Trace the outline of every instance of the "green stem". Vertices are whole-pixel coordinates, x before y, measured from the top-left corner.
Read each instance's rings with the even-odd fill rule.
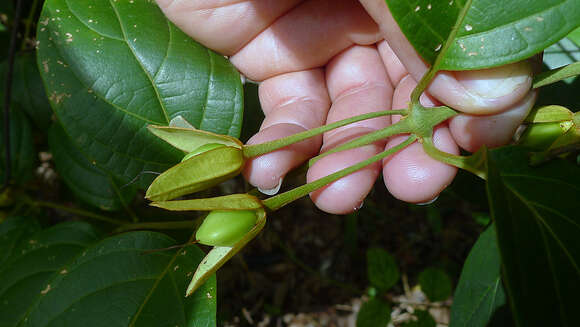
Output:
[[[390,115],[402,115],[404,116],[408,114],[408,110],[404,109],[402,110],[390,110],[375,112],[364,114],[339,121],[316,128],[265,143],[246,146],[244,146],[243,151],[244,157],[250,158],[268,153],[298,142],[305,140],[314,136],[322,134],[328,131],[360,121],[383,116]]]
[[[288,191],[267,199],[262,202],[265,207],[273,211],[278,209],[293,201],[329,184],[358,170],[382,159],[400,150],[414,142],[418,138],[414,135],[411,135],[406,141],[394,147],[356,164],[307,184],[303,185],[292,190]]]
[[[437,72],[439,71],[439,67],[448,49],[455,40],[456,36],[463,21],[468,11],[471,6],[472,0],[467,0],[458,17],[449,35],[441,49],[439,54],[436,58],[433,64],[423,76],[416,87],[412,92],[411,97],[411,104],[418,104],[420,96],[426,89],[429,85]]]
[[[412,133],[408,119],[403,119],[395,124],[386,127],[386,128],[369,133],[343,144],[326,152],[320,154],[309,161],[309,166],[313,165],[316,162],[324,157],[334,153],[351,149],[363,146],[391,136],[400,134],[405,133]]]
[[[133,230],[159,230],[182,229],[192,229],[195,225],[195,221],[191,221],[178,221],[156,222],[150,222],[138,223],[126,224],[115,229],[113,233],[119,233],[128,231]]]
[[[21,51],[24,51],[26,48],[26,43],[30,36],[30,34],[31,26],[34,20],[34,17],[36,13],[36,9],[38,5],[38,0],[34,0],[30,8],[30,11],[28,16],[26,20],[25,21],[25,30],[21,45]]]
[[[116,220],[106,216],[101,215],[88,211],[81,209],[69,207],[55,203],[43,201],[33,201],[29,203],[34,206],[51,208],[68,212],[89,218],[117,225],[124,225],[129,223],[125,221]]]
[[[487,177],[485,162],[486,149],[483,148],[470,156],[460,156],[447,153],[436,148],[431,137],[425,137],[422,142],[424,150],[428,155],[437,160],[462,169],[467,170],[485,180]]]

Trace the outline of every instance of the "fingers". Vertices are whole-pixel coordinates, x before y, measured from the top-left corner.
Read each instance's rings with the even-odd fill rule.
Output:
[[[392,195],[401,200],[413,203],[426,203],[436,198],[443,189],[450,184],[457,172],[457,168],[435,160],[425,153],[420,143],[414,143],[395,154],[383,160],[383,176],[385,184]],[[451,135],[447,126],[441,125],[434,129],[433,139],[436,147],[442,151],[453,154],[458,154],[459,150]],[[416,84],[413,78],[407,75],[395,89],[393,100],[393,108],[405,107],[410,98],[410,94]],[[392,148],[405,140],[407,136],[402,135],[391,138],[387,144],[386,149]],[[426,106],[431,106],[435,104],[425,96],[420,101]]]
[[[449,125],[453,137],[460,146],[468,151],[475,152],[483,145],[491,148],[503,145],[510,142],[516,130],[526,117],[535,102],[536,91],[529,93],[526,97],[516,104],[509,110],[495,115],[483,116],[475,116],[463,114],[452,118]]]
[[[277,139],[323,125],[330,105],[330,101],[327,91],[323,69],[305,71],[280,75],[262,82],[259,88],[260,101],[266,117],[259,132],[249,140],[247,144],[258,144]],[[276,189],[287,172],[296,167],[306,160],[317,154],[320,149],[322,137],[318,136],[307,140],[261,156],[247,162],[243,173],[249,183],[264,190]]]
[[[302,3],[282,16],[253,39],[231,58],[232,63],[244,74],[254,80],[262,80],[283,73],[320,67],[327,63],[330,59],[343,50],[354,44],[373,44],[379,40],[378,27],[357,2],[349,0],[310,0]]]
[[[353,46],[334,58],[328,65],[326,75],[329,94],[332,100],[332,105],[328,115],[327,124],[335,121],[369,112],[390,109],[393,90],[377,50],[373,47]],[[347,176],[311,194],[314,203],[321,209],[330,213],[343,214],[351,212],[360,206],[362,202],[372,187],[380,171],[380,164],[376,163]],[[384,146],[384,141],[362,147],[336,153],[323,158],[314,164],[309,170],[307,176],[308,183],[362,161],[380,152]],[[332,131],[324,135],[323,152],[357,137],[387,126],[391,120],[387,117],[381,117],[352,124]]]
[[[226,55],[232,55],[264,29],[275,21],[279,17],[305,0],[263,0],[247,1],[231,0],[209,1],[187,0],[156,0],[159,6],[168,18],[187,34],[204,45]]]
[[[531,86],[532,67],[527,61],[499,67],[483,70],[459,72],[440,72],[429,86],[428,91],[440,101],[453,108],[467,113],[481,115],[498,113],[512,108],[526,96]],[[421,58],[406,39],[390,13],[385,2],[381,0],[359,0],[371,16],[377,22],[384,37],[388,42],[393,51],[403,63],[415,80],[419,80],[427,70],[428,66]]]

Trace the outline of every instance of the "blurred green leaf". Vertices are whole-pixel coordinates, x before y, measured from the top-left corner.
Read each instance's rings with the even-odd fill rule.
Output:
[[[376,298],[372,298],[367,302],[363,303],[358,314],[356,322],[356,327],[386,327],[391,319],[391,309],[390,305],[386,302],[380,299]]]
[[[451,313],[450,327],[463,326],[473,327],[482,326],[487,326],[495,311],[500,307],[506,303],[506,299],[501,280],[501,274],[500,267],[501,265],[495,230],[493,226],[490,226],[482,233],[470,252],[465,262],[454,296]]]
[[[133,199],[136,194],[136,190],[134,186],[122,187],[122,184],[118,180],[89,161],[79,149],[72,142],[63,129],[57,122],[50,129],[48,135],[48,141],[55,165],[57,171],[67,185],[79,199],[102,210],[117,210],[121,209]]]
[[[52,111],[45,92],[36,62],[36,53],[21,53],[16,56],[14,64],[12,87],[11,101],[18,104],[27,114],[29,118],[33,121],[38,128],[45,130],[50,126]],[[3,82],[0,92],[0,98],[3,102],[4,83],[6,77],[8,61],[4,61],[0,66],[0,78]]]
[[[418,279],[422,291],[423,291],[430,301],[434,302],[438,301],[442,301],[446,299],[451,295],[452,291],[452,283],[449,277],[443,270],[433,267],[429,267],[420,273]]]
[[[11,169],[11,181],[18,184],[24,182],[32,178],[36,155],[33,142],[30,124],[27,117],[21,112],[17,106],[13,105],[10,117],[10,135]],[[4,139],[4,133],[0,134],[0,180],[2,183],[5,179],[6,168],[5,166],[6,158],[6,153]],[[0,117],[0,126],[4,126],[4,116]]]
[[[173,246],[175,241],[160,233],[144,232],[134,232],[113,236],[97,242],[98,236],[90,225],[80,222],[70,222],[57,225],[37,233],[24,242],[14,253],[0,271],[0,325],[5,326],[164,326],[215,326],[215,279],[210,280],[199,292],[188,298],[184,297],[189,272],[197,266],[204,254],[193,245],[177,252],[162,251],[151,253],[145,251]]]
[[[469,1],[463,0],[436,1],[424,0],[402,1],[398,0],[386,0],[392,15],[407,38],[422,57],[429,63],[433,63],[465,6],[470,3],[462,23],[458,30],[457,37],[448,50],[439,68],[447,70],[463,70],[498,66],[527,58],[559,40],[579,25],[580,19],[580,8],[577,4],[577,0],[514,0],[510,1],[478,0]]]
[[[198,128],[218,133],[239,136],[242,122],[243,92],[239,73],[224,57],[207,49],[194,41],[167,20],[154,1],[46,0],[38,25],[38,63],[51,104],[66,132],[91,160],[126,183],[139,176],[138,186],[146,188],[151,180],[151,174],[138,175],[145,171],[161,172],[179,161],[184,155],[148,132],[146,125],[167,125],[174,117],[181,116]]]
[[[383,292],[388,290],[396,284],[399,278],[399,273],[397,265],[393,257],[386,251],[380,248],[369,248],[366,253],[367,259],[367,273],[370,284]]]
[[[575,30],[570,33],[570,34],[566,37],[575,43],[579,48],[580,46],[580,28],[576,28]]]
[[[32,234],[40,229],[38,222],[34,219],[29,219],[22,217],[12,216],[14,217],[9,217],[4,221],[0,223],[0,270],[4,265],[9,257],[13,255],[15,250],[22,240],[29,237]]]
[[[436,323],[434,319],[428,311],[422,310],[414,310],[413,315],[418,320],[409,321],[402,324],[401,327],[436,327]]]
[[[492,217],[495,223],[503,268],[503,277],[510,300],[515,321],[518,326],[572,326],[577,324],[577,298],[580,291],[580,217],[580,167],[564,160],[553,160],[538,167],[531,168],[528,164],[528,155],[524,149],[512,146],[496,149],[489,152],[487,188]]]

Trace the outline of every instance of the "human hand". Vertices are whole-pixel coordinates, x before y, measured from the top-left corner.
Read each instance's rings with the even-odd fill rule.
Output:
[[[263,143],[339,120],[373,111],[406,108],[411,92],[427,67],[405,38],[388,11],[384,0],[291,0],[218,1],[179,0],[156,0],[167,17],[192,37],[206,46],[228,56],[239,71],[250,79],[259,82],[259,98],[266,117],[259,131],[247,144]],[[475,152],[481,145],[496,146],[507,143],[533,104],[536,95],[531,90],[531,66],[527,61],[487,70],[439,73],[421,99],[424,105],[431,106],[441,102],[464,113],[437,127],[434,132],[435,145],[442,151],[458,155],[459,147]],[[394,196],[406,202],[421,203],[433,200],[454,178],[457,169],[430,158],[416,142],[380,163],[373,164],[312,193],[311,198],[320,209],[332,213],[348,213],[359,207],[382,170],[385,185]],[[244,175],[251,184],[264,189],[276,189],[286,173],[311,157],[364,134],[383,128],[395,121],[396,117],[387,116],[355,123],[250,160],[244,170]],[[397,136],[384,141],[330,155],[316,162],[306,174],[309,182],[357,163],[403,141],[405,136]]]

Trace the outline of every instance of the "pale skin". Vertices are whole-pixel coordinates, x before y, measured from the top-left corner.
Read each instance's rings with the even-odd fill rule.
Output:
[[[193,38],[215,51],[228,56],[237,69],[249,79],[260,82],[259,97],[265,117],[259,132],[249,140],[249,144],[262,143],[353,116],[374,111],[406,108],[413,88],[428,67],[413,49],[395,23],[383,0],[156,0],[167,17]],[[493,147],[509,142],[514,132],[534,103],[535,94],[531,89],[531,66],[527,61],[502,67],[479,71],[439,73],[421,100],[424,105],[445,104],[464,113],[437,127],[434,136],[436,146],[443,151],[458,155],[460,147],[473,152],[484,144]],[[417,142],[380,163],[366,167],[311,194],[311,198],[320,209],[330,213],[343,214],[351,212],[360,206],[382,172],[385,185],[394,197],[412,203],[425,203],[434,199],[454,179],[457,169],[430,158]],[[326,134],[256,158],[248,162],[243,174],[252,185],[265,189],[274,189],[288,172],[313,156],[366,133],[383,128],[396,121],[397,117],[385,117],[360,122],[331,131]],[[354,164],[403,141],[403,135],[366,146],[330,155],[317,162],[308,170],[307,180],[312,181]]]

